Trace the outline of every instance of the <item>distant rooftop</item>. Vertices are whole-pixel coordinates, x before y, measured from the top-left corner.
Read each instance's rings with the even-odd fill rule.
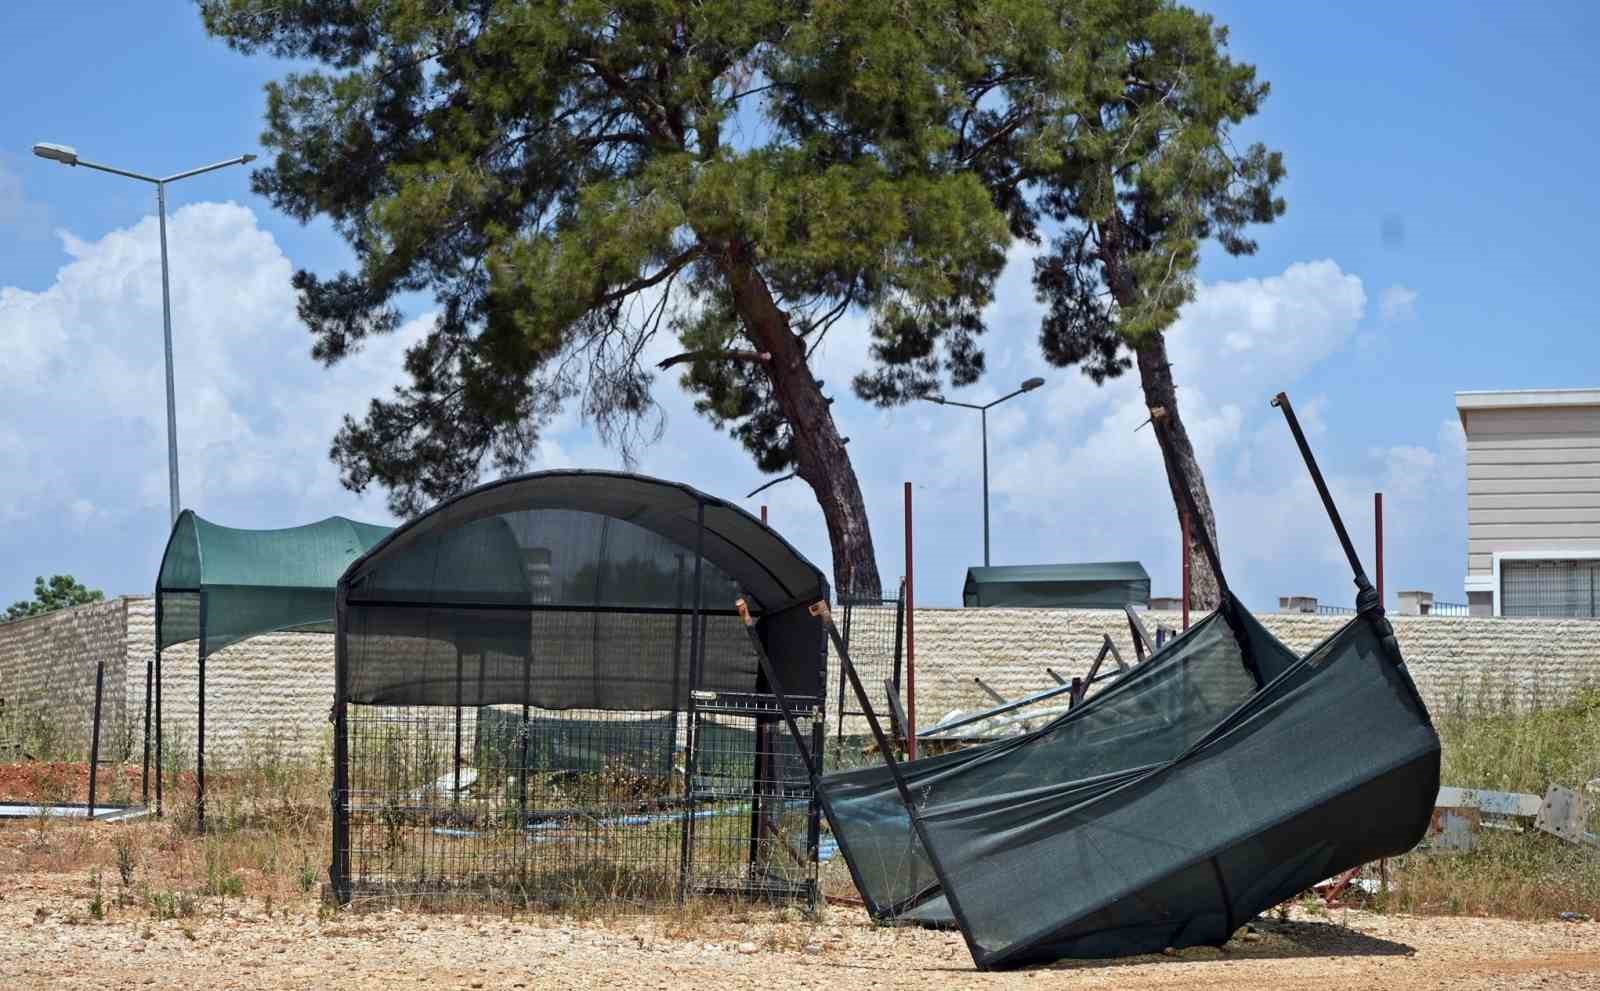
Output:
[[[1560,389],[1461,391],[1456,392],[1456,406],[1458,410],[1575,406],[1600,406],[1600,388],[1570,388]]]

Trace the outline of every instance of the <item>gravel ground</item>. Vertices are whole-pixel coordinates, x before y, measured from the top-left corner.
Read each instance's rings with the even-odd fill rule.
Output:
[[[829,906],[819,920],[736,904],[699,901],[646,915],[581,919],[550,913],[444,915],[384,907],[331,913],[289,884],[243,870],[246,898],[194,897],[192,916],[158,921],[137,889],[147,882],[156,892],[194,891],[206,877],[201,843],[157,824],[128,825],[126,835],[90,824],[56,824],[43,834],[27,823],[0,824],[0,991],[55,987],[124,989],[530,988],[567,989],[610,987],[656,991],[786,988],[849,991],[889,988],[1213,988],[1235,991],[1310,989],[1600,989],[1600,924],[1381,915],[1352,911],[1310,917],[1296,910],[1287,922],[1260,920],[1223,950],[1205,949],[1112,961],[1075,961],[1019,972],[978,974],[958,934],[871,926],[859,908]],[[137,879],[121,906],[111,837],[122,835],[141,841]],[[104,918],[93,918],[91,869],[101,873]]]
[[[320,918],[310,899],[266,913],[261,901],[202,899],[196,917],[154,922],[145,908],[112,906],[105,921],[88,917],[85,876],[33,873],[6,877],[0,902],[0,984],[9,989],[69,987],[132,988],[541,988],[735,989],[780,986],[799,989],[944,988],[1225,988],[1229,991],[1347,988],[1600,989],[1600,923],[1521,923],[1485,919],[1389,917],[1357,912],[1261,922],[1225,950],[1193,949],[1171,955],[1096,962],[1076,961],[1017,973],[977,974],[958,935],[869,926],[857,910],[831,907],[821,921],[785,921],[775,913],[723,907],[694,918],[661,915],[584,921],[552,915],[504,917],[427,914],[390,909]]]

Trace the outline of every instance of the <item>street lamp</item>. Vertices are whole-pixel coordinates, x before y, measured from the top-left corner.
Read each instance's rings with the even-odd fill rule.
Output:
[[[169,183],[229,166],[252,162],[257,156],[249,154],[163,177],[156,177],[82,160],[75,149],[65,145],[41,142],[32,147],[36,156],[70,166],[81,166],[154,184],[157,190],[161,253],[165,358],[167,428],[170,506],[172,522],[176,522],[180,509],[175,412],[175,395],[165,212],[165,188]]]
[[[978,410],[982,418],[983,503],[984,527],[984,567],[990,566],[990,537],[987,444],[987,410],[1021,394],[1035,390],[1044,384],[1044,378],[1034,377],[1023,381],[1017,389],[986,404],[976,404],[964,403],[938,396],[924,396],[919,398],[942,405]]]

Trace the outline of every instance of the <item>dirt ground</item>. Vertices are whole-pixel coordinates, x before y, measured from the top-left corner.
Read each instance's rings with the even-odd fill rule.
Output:
[[[33,854],[27,824],[0,825],[0,988],[94,987],[106,988],[634,988],[648,990],[785,988],[851,991],[887,988],[1214,988],[1234,991],[1305,989],[1600,989],[1600,923],[1388,916],[1336,909],[1326,918],[1295,911],[1287,922],[1263,919],[1224,950],[1198,949],[1118,961],[1074,961],[1022,972],[976,973],[959,934],[873,927],[858,909],[831,906],[818,921],[738,905],[703,903],[641,916],[583,919],[555,914],[442,915],[385,907],[335,913],[321,910],[313,894],[284,898],[195,896],[191,916],[158,920],[144,899],[117,906],[118,876],[100,860],[104,919],[93,918],[90,857],[73,856],[105,845],[99,826],[52,826],[50,855]]]

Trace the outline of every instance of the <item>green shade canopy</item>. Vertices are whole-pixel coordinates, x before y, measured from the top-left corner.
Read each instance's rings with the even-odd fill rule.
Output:
[[[1150,577],[1141,564],[1135,561],[984,567],[968,568],[963,594],[963,605],[969,607],[1095,608],[1121,608],[1127,605],[1148,605],[1150,597]]]
[[[257,634],[290,630],[333,632],[334,588],[346,568],[389,533],[391,528],[334,517],[298,527],[267,530],[240,529],[217,525],[185,509],[175,523],[162,560],[156,588],[158,611],[158,648],[199,639],[204,656]]]

